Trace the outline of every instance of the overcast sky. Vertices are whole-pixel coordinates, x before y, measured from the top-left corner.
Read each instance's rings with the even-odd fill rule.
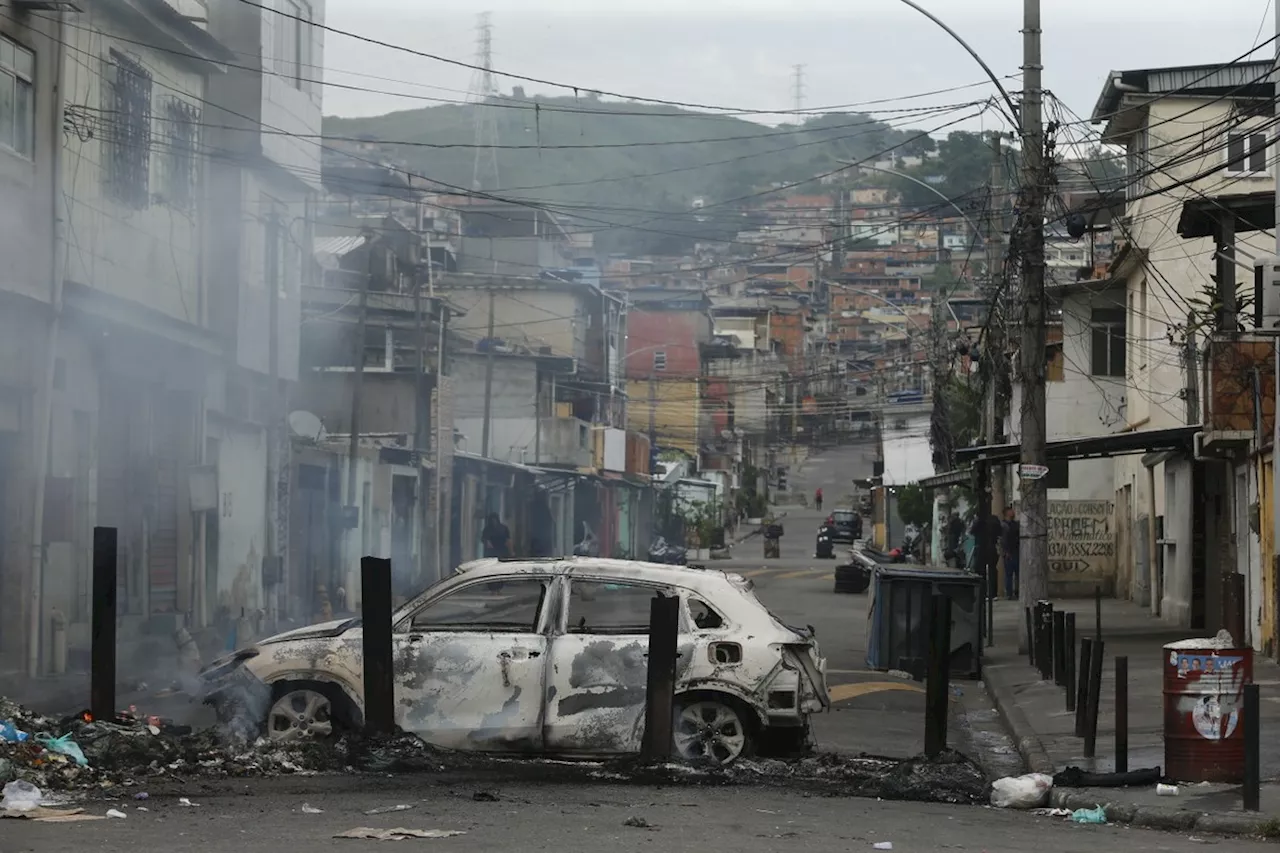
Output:
[[[639,96],[761,110],[784,110],[792,107],[792,65],[805,64],[805,105],[809,108],[905,96],[984,80],[977,64],[937,26],[896,0],[434,0],[327,0],[329,26],[457,60],[472,62],[476,52],[476,12],[492,11],[494,69],[582,87]],[[1109,70],[1229,61],[1272,36],[1276,24],[1267,0],[1047,0],[1043,14],[1045,85],[1079,114],[1088,116]],[[464,98],[472,80],[470,70],[363,43],[327,32],[325,60],[327,80],[403,94],[409,97],[327,89],[326,114],[371,115]],[[965,38],[1001,76],[1019,72],[1023,0],[921,0],[923,4]],[[951,103],[983,97],[994,90],[990,86],[875,107],[879,109]],[[571,90],[498,77],[502,93],[522,84],[528,94],[571,94]],[[967,127],[993,127],[994,117]],[[1274,44],[1265,44],[1258,55],[1274,53]],[[1008,79],[1005,86],[1016,91],[1020,81]]]

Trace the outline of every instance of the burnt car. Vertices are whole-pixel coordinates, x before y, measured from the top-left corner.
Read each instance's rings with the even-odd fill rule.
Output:
[[[756,598],[747,579],[720,571],[597,558],[569,558],[552,560],[483,560],[467,564],[393,613],[393,655],[397,724],[432,744],[451,749],[591,757],[638,753],[643,730],[650,603],[656,594],[680,599],[674,747],[680,757],[730,763],[763,742],[804,742],[811,714],[829,707],[825,670],[812,630],[785,626]],[[349,619],[286,632],[216,661],[202,673],[208,701],[224,720],[245,717],[267,737],[284,740],[333,734],[362,724],[362,624]]]
[[[831,530],[830,536],[833,542],[852,543],[862,538],[863,521],[861,515],[849,509],[835,509],[827,518],[824,525]]]

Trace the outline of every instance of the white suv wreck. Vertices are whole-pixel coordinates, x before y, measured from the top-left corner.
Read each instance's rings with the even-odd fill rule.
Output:
[[[399,608],[392,617],[397,724],[430,743],[450,749],[593,757],[639,752],[643,726],[650,603],[656,593],[680,598],[674,746],[681,757],[731,762],[766,741],[801,744],[807,734],[809,715],[829,706],[824,666],[811,630],[785,627],[754,597],[749,580],[723,572],[609,559],[576,558],[541,561],[476,561]],[[358,619],[312,626],[275,636],[220,660],[205,670],[206,698],[226,718],[245,714],[272,739],[333,735],[336,728],[360,726],[362,715],[362,630]]]

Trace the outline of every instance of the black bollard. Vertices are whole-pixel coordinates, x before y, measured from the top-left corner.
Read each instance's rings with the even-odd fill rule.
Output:
[[[1086,729],[1085,721],[1088,703],[1088,692],[1089,674],[1091,670],[1092,651],[1094,643],[1093,639],[1086,637],[1081,640],[1081,648],[1077,678],[1075,710],[1076,715],[1074,733],[1078,737],[1084,737]]]
[[[1115,773],[1128,773],[1128,656],[1116,656],[1115,664]]]
[[[1053,664],[1052,660],[1053,648],[1052,636],[1053,626],[1053,606],[1051,602],[1043,600],[1036,603],[1034,617],[1035,621],[1036,639],[1035,664],[1038,669],[1043,680],[1050,680],[1053,676]]]
[[[926,757],[933,758],[940,754],[947,747],[947,733],[949,678],[949,667],[951,647],[951,602],[949,597],[936,594],[932,596],[926,684],[925,751]]]
[[[1056,685],[1060,686],[1064,685],[1066,680],[1065,665],[1065,612],[1054,610],[1051,615],[1052,621],[1052,642],[1053,676]]]
[[[1065,683],[1066,710],[1074,713],[1076,706],[1076,687],[1077,683],[1075,629],[1075,612],[1065,613],[1064,624]]]
[[[1103,668],[1105,656],[1105,644],[1100,640],[1095,640],[1091,650],[1088,683],[1083,754],[1085,758],[1094,758],[1096,754],[1096,743]]]
[[[651,601],[647,662],[645,725],[642,743],[642,757],[648,760],[662,760],[670,758],[673,738],[674,712],[674,688],[676,671],[679,618],[679,598],[657,595]]]
[[[93,555],[91,637],[91,649],[90,713],[95,720],[113,721],[117,711],[115,706],[117,625],[116,617],[117,599],[117,529],[112,527],[95,527],[93,533]]]
[[[1243,794],[1243,808],[1248,811],[1260,811],[1260,699],[1259,688],[1257,684],[1244,685],[1243,708],[1243,732],[1245,756]]]
[[[1028,661],[1033,667],[1036,662],[1034,621],[1031,608],[1027,606],[1024,610],[1024,614],[1027,637],[1027,649]]]
[[[364,725],[368,734],[392,734],[395,727],[395,716],[392,644],[392,610],[391,563],[389,559],[365,556],[361,561],[361,609],[363,640],[363,681],[365,697]]]

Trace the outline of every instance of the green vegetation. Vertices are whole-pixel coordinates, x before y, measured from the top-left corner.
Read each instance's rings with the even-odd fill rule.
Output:
[[[924,133],[919,129],[897,129],[862,114],[832,114],[815,117],[798,126],[769,127],[732,116],[713,116],[656,105],[602,100],[586,97],[533,98],[539,109],[495,108],[498,139],[503,148],[497,152],[500,186],[481,188],[497,195],[550,203],[557,212],[576,215],[583,225],[600,227],[596,243],[605,251],[682,253],[698,238],[727,240],[756,223],[726,205],[695,215],[691,205],[701,197],[708,206],[751,196],[783,183],[804,182],[794,192],[814,193],[829,191],[812,178],[841,170],[847,162],[873,158]],[[398,142],[386,147],[388,154],[406,163],[413,172],[463,190],[472,189],[474,150],[473,105],[444,105],[366,118],[325,118],[326,136]],[[927,151],[938,144],[926,135],[898,151]],[[985,160],[977,183],[985,182]],[[883,187],[885,178],[865,181]]]
[[[898,515],[904,523],[916,525],[922,527],[930,522],[932,517],[932,503],[928,492],[916,482],[900,487],[896,491]]]

